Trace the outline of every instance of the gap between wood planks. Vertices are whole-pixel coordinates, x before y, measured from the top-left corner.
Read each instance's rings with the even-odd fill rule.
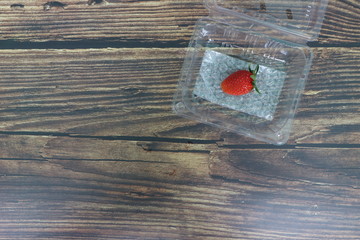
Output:
[[[197,139],[177,138],[155,137],[147,137],[125,136],[95,136],[75,134],[71,134],[58,132],[42,132],[22,131],[0,131],[0,135],[9,135],[32,136],[44,136],[63,137],[93,139],[113,141],[125,140],[126,141],[142,141],[147,142],[151,141],[160,142],[183,143],[196,144],[215,144],[220,141],[224,141],[220,139],[218,140],[201,140]]]
[[[266,144],[222,144],[224,139],[205,140],[186,138],[177,138],[155,137],[143,136],[145,137],[137,136],[93,136],[89,135],[73,134],[57,132],[43,132],[21,131],[0,131],[0,135],[27,136],[43,136],[60,137],[64,137],[84,139],[93,139],[109,141],[125,141],[148,142],[161,142],[176,143],[199,144],[203,144],[216,145],[218,149],[274,149],[283,150],[290,149],[313,148],[342,149],[356,149],[360,148],[360,144],[349,144],[315,143],[302,143],[281,145],[281,146]]]
[[[178,41],[154,42],[148,42],[137,39],[133,40],[120,41],[117,39],[110,38],[110,39],[93,40],[79,41],[58,41],[36,42],[26,42],[11,40],[0,40],[0,49],[71,49],[106,48],[183,48],[188,46],[189,41],[177,40]],[[309,42],[307,45],[312,48],[319,47],[334,48],[338,47],[347,48],[360,47],[360,42],[347,43],[343,43],[339,44],[333,43]]]

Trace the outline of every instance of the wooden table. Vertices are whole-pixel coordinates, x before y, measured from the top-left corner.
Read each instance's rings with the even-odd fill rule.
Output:
[[[63,0],[64,6],[58,3],[46,4],[46,0],[2,0],[0,7],[0,239],[216,239],[360,239],[360,28],[360,4],[358,0],[330,0],[319,41],[308,43],[316,55],[288,145],[274,146],[243,137],[176,116],[171,110],[172,98],[176,88],[183,60],[196,20],[208,14],[201,0],[100,1]]]

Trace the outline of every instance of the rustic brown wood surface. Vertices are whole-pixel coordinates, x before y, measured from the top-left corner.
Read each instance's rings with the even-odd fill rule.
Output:
[[[358,0],[330,0],[322,31],[318,41],[309,43],[314,53],[314,61],[288,144],[281,146],[274,146],[178,117],[170,109],[188,43],[196,20],[208,14],[202,0],[156,1],[84,0],[78,1],[70,0],[54,3],[42,0],[5,0],[0,3],[0,239],[260,239],[294,239],[298,240],[321,239],[360,239],[360,43],[360,5]]]

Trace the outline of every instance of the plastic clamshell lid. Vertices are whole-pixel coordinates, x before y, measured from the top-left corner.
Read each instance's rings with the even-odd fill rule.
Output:
[[[282,31],[291,34],[296,35],[308,41],[315,40],[319,35],[325,12],[329,0],[246,0],[205,0],[205,4],[211,12],[236,17],[241,19],[250,20]]]
[[[269,35],[251,31],[237,27],[209,18],[198,20],[184,63],[177,91],[174,100],[173,109],[179,115],[233,132],[273,144],[280,145],[286,143],[289,137],[295,112],[311,66],[312,54],[309,47],[293,42],[273,38]],[[250,66],[255,67],[255,63],[260,66],[256,79],[261,95],[254,91],[243,96],[233,96],[225,94],[220,87],[223,80],[232,73],[239,69],[246,69]]]

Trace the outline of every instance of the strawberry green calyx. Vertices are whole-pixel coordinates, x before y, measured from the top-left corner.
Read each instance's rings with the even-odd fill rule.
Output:
[[[256,77],[259,70],[259,66],[258,64],[254,70],[251,69],[250,64],[249,66],[249,72],[253,73],[252,74],[250,77],[253,79],[252,84],[257,93],[261,94],[261,93],[258,88],[256,84]]]

